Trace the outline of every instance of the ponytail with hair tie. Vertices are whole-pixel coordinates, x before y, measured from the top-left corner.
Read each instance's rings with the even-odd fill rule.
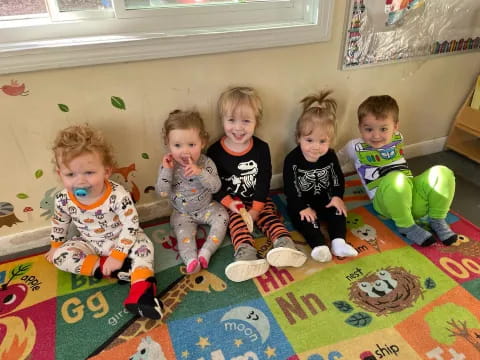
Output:
[[[322,91],[317,94],[313,94],[308,96],[301,100],[301,103],[303,103],[303,113],[304,113],[311,109],[315,112],[319,113],[323,110],[335,114],[336,112],[337,104],[335,100],[328,97],[333,91],[331,90],[325,90],[327,91]]]
[[[333,91],[331,90],[325,90],[307,96],[300,101],[303,106],[303,110],[298,120],[297,121],[295,134],[297,141],[307,130],[307,133],[311,132],[314,126],[321,126],[328,129],[328,131],[332,144],[336,131],[336,116],[337,102],[330,96]]]

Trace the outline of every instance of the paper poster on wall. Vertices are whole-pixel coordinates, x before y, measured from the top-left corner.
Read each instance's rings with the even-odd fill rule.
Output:
[[[447,1],[429,0],[350,0],[347,17],[344,52],[342,65],[343,69],[353,68],[365,65],[375,65],[418,57],[463,53],[467,51],[478,51],[480,47],[480,0],[451,0]]]

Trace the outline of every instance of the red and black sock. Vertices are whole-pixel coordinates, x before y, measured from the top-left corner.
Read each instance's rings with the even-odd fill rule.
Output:
[[[132,284],[128,295],[124,302],[124,306],[132,313],[155,320],[161,319],[163,315],[163,304],[156,296],[156,281],[155,277],[150,277],[145,280],[138,281]]]

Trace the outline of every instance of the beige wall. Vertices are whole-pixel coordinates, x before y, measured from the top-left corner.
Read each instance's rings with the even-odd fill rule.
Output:
[[[257,134],[271,144],[274,173],[280,174],[284,155],[294,146],[293,131],[294,123],[299,111],[298,101],[307,94],[317,89],[332,88],[339,103],[338,117],[339,123],[338,146],[357,134],[355,112],[357,106],[367,95],[388,93],[397,98],[401,111],[401,128],[409,145],[446,136],[455,113],[469,90],[480,67],[479,52],[344,71],[339,70],[339,60],[342,48],[344,5],[336,5],[333,22],[332,39],[327,42],[310,45],[202,56],[5,75],[0,77],[0,85],[8,84],[13,79],[25,84],[29,96],[8,96],[0,91],[0,132],[3,145],[0,201],[13,204],[15,217],[24,222],[17,222],[10,216],[10,224],[0,225],[0,236],[48,226],[49,222],[39,205],[48,189],[60,185],[53,171],[49,147],[57,130],[75,123],[88,122],[104,130],[115,146],[120,166],[136,163],[136,176],[133,180],[141,191],[140,204],[149,204],[157,199],[153,193],[143,193],[146,187],[154,184],[159,161],[164,151],[160,135],[163,119],[172,109],[196,106],[202,114],[213,139],[221,134],[221,128],[214,115],[216,98],[225,87],[234,84],[248,84],[258,88],[264,100],[265,118]],[[126,103],[126,111],[114,108],[110,103],[110,96],[120,96]],[[69,105],[70,112],[61,112],[58,107],[59,103]],[[39,179],[34,176],[36,169],[42,169],[44,173]],[[28,199],[18,199],[18,193],[27,193]],[[34,209],[32,213],[24,213],[23,209],[28,206]],[[147,153],[150,159],[143,159],[141,153]]]

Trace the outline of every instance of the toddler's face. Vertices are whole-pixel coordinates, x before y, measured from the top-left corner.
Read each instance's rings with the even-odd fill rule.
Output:
[[[89,204],[97,200],[103,195],[105,188],[105,182],[111,174],[111,168],[104,166],[100,154],[97,152],[86,152],[72,159],[69,164],[64,164],[59,158],[57,171],[62,181],[64,186],[70,193],[74,194],[76,189],[86,189],[86,195],[78,199],[82,203]]]
[[[364,117],[359,125],[359,130],[362,138],[367,144],[376,149],[380,148],[386,145],[391,142],[392,137],[398,128],[398,124],[395,123],[393,117],[390,115],[383,119],[381,118],[376,118],[373,114],[369,114]]]
[[[322,156],[326,154],[329,148],[330,144],[330,139],[325,130],[317,126],[313,130],[310,134],[306,135],[301,135],[298,140],[303,155],[307,161],[311,162],[315,162]]]
[[[201,154],[201,152],[205,144],[202,141],[198,129],[189,129],[177,129],[169,131],[168,142],[169,149],[174,159],[179,165],[184,166],[190,165],[190,161],[196,164]]]
[[[254,111],[248,104],[241,104],[231,109],[223,116],[223,125],[225,134],[227,138],[226,141],[226,145],[234,150],[239,151],[243,150],[249,143],[254,133],[256,125],[256,119]]]

